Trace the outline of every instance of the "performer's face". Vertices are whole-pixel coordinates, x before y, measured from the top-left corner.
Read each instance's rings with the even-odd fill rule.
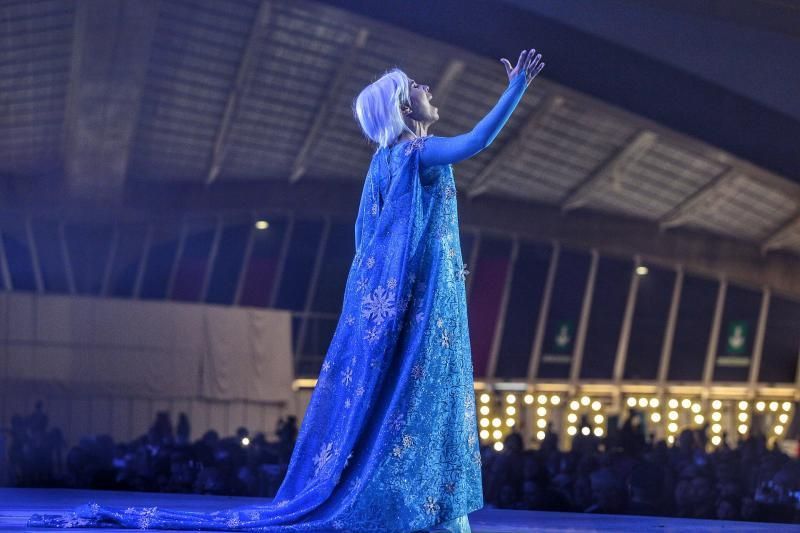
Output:
[[[409,79],[409,97],[411,104],[411,112],[405,115],[410,119],[429,124],[436,122],[439,118],[438,109],[430,103],[432,97],[429,86],[421,84],[412,79]]]

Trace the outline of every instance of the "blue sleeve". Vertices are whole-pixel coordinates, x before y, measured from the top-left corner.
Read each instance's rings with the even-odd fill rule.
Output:
[[[518,75],[510,83],[493,108],[469,132],[451,137],[444,137],[434,136],[427,138],[420,152],[420,166],[426,166],[441,165],[455,163],[473,156],[491,144],[507,121],[523,95],[527,86],[524,75]]]

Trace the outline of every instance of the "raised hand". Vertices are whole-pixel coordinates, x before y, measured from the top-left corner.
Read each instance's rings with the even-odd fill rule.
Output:
[[[509,61],[505,58],[499,59],[504,65],[509,79],[509,83],[513,81],[518,75],[524,75],[526,80],[526,88],[546,64],[544,62],[540,62],[541,54],[537,54],[534,48],[529,50],[522,50],[519,57],[517,65],[512,69]]]

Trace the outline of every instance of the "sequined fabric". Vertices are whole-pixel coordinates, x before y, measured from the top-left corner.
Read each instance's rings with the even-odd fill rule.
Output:
[[[483,506],[479,445],[465,294],[466,267],[463,263],[459,236],[455,185],[451,164],[419,169],[419,154],[427,136],[376,151],[365,180],[355,229],[356,251],[346,284],[342,311],[302,423],[285,478],[272,502],[205,513],[145,507],[115,508],[89,503],[66,515],[33,515],[28,527],[110,527],[165,529],[241,530],[271,532],[316,532],[327,531],[408,533],[435,529],[463,533],[471,531],[466,515]]]

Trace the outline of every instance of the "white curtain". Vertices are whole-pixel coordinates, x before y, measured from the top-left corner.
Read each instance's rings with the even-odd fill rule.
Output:
[[[199,397],[222,400],[289,401],[292,396],[291,316],[289,312],[193,304],[18,293],[0,293],[0,379],[7,384],[27,384],[39,390],[80,393],[153,397]]]

